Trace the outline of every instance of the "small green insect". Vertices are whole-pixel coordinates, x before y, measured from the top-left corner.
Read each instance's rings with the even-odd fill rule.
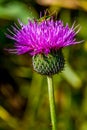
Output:
[[[41,22],[46,20],[49,20],[55,13],[56,12],[49,13],[51,12],[47,9],[45,12],[43,17],[40,16],[40,20],[39,18],[38,22]]]

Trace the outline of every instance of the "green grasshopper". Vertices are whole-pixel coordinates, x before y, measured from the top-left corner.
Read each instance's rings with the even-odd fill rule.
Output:
[[[42,21],[48,20],[53,16],[55,12],[50,13],[48,9],[45,11],[45,12],[43,17],[39,17],[41,18],[37,21],[39,22],[43,22]],[[48,15],[47,16],[47,14],[48,14]]]

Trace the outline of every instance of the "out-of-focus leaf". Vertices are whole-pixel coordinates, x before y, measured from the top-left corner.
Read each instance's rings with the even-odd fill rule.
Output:
[[[84,49],[87,53],[87,41],[85,41],[84,45]]]
[[[87,121],[85,119],[80,125],[80,129],[78,130],[87,130]]]
[[[43,0],[39,1],[41,0],[37,0],[35,1],[41,5],[45,5],[45,6],[49,5],[50,6],[55,6],[53,5],[65,8],[74,9],[80,9],[80,8],[86,11],[87,11],[87,1],[85,0]]]
[[[6,1],[4,0],[0,0],[0,4]]]
[[[8,120],[9,116],[9,114],[4,108],[0,106],[0,118],[1,118],[6,121]]]
[[[54,5],[66,8],[75,9],[77,9],[79,4],[79,0],[64,0],[66,1],[62,0],[43,0],[39,1],[41,0],[36,0],[38,4],[39,3],[41,5],[46,5],[44,6],[48,5],[52,5],[50,6]]]
[[[9,127],[16,128],[17,128],[18,124],[17,120],[10,115],[4,108],[0,106],[0,117],[5,123],[6,121],[6,123]]]
[[[14,74],[19,77],[20,77],[24,78],[22,77],[27,78],[31,77],[31,69],[28,67],[29,68],[25,67],[20,67],[14,70]]]
[[[77,18],[78,20],[79,25],[80,23],[81,29],[79,33],[80,36],[86,39],[87,37],[87,14],[81,11],[79,11],[79,17]]]
[[[87,116],[87,85],[84,92],[84,96],[82,106],[82,110],[83,114]]]
[[[83,10],[87,11],[87,1],[85,0],[80,0],[79,5]]]
[[[35,17],[37,17],[37,15],[34,9],[33,8],[31,12],[31,8],[27,9],[29,8],[24,4],[20,2],[12,2],[8,3],[8,4],[4,6],[0,6],[0,18],[5,19],[11,20],[12,19],[16,19],[20,18],[23,22],[25,22],[29,19],[27,18],[31,19]]]
[[[65,67],[65,70],[63,71],[63,75],[66,80],[75,88],[80,88],[82,84],[82,82],[80,78],[74,71],[70,66],[68,63],[67,63]]]

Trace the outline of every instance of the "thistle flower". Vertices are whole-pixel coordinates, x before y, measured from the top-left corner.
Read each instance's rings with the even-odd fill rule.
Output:
[[[33,21],[29,20],[27,25],[25,25],[19,21],[20,27],[22,28],[19,28],[16,24],[14,28],[12,25],[13,31],[12,33],[12,31],[8,29],[8,30],[10,33],[11,34],[7,34],[7,37],[15,41],[14,46],[14,48],[7,50],[11,53],[18,54],[18,55],[26,53],[30,54],[32,57],[33,64],[34,70],[36,70],[38,73],[46,75],[52,75],[57,73],[61,71],[64,67],[64,58],[62,54],[62,48],[72,45],[80,43],[81,42],[76,41],[75,35],[79,32],[78,26],[76,26],[76,28],[74,23],[71,28],[70,28],[68,24],[67,24],[64,26],[63,22],[61,20],[57,21],[59,20],[54,21],[53,18],[49,18],[51,19],[47,19],[41,22],[36,21],[36,20]],[[76,30],[78,31],[75,31]]]

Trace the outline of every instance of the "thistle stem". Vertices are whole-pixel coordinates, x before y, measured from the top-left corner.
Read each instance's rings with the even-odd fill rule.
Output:
[[[56,119],[55,106],[54,94],[53,81],[52,77],[51,76],[47,76],[48,88],[49,97],[50,107],[51,118],[52,126],[52,130],[57,130],[57,123]]]

